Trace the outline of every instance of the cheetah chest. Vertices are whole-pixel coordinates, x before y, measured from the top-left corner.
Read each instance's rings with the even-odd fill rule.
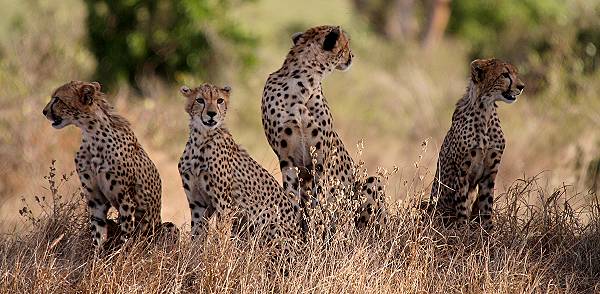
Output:
[[[473,149],[469,157],[471,162],[468,173],[469,182],[473,183],[477,183],[479,179],[481,179],[485,171],[484,154],[485,153],[484,149],[478,149]],[[475,156],[472,155],[475,154]]]
[[[493,168],[492,164],[494,159],[499,158],[499,156],[502,152],[501,148],[491,143],[486,135],[481,135],[482,139],[478,141],[480,143],[470,149],[467,156],[465,156],[464,164],[467,168],[468,179],[470,183],[476,184]]]
[[[81,168],[83,169],[83,173],[89,177],[91,182],[96,186],[114,207],[117,202],[117,195],[122,191],[122,187],[124,184],[124,180],[123,176],[118,176],[115,172],[114,166],[119,165],[119,158],[106,152],[106,148],[96,144],[92,144],[88,145],[84,145],[81,149],[90,151],[88,152],[78,152],[78,160],[84,163]]]

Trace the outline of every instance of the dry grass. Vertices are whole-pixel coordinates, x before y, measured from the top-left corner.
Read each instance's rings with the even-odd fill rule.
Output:
[[[231,70],[226,80],[199,81],[183,76],[177,85],[164,85],[151,79],[142,84],[143,93],[132,93],[126,86],[107,90],[108,97],[120,113],[130,120],[141,143],[160,171],[163,183],[163,219],[179,224],[189,223],[187,204],[176,166],[188,134],[187,117],[177,88],[182,84],[192,85],[201,82],[232,85],[234,89],[228,123],[233,136],[261,164],[280,180],[278,162],[266,140],[260,119],[260,97],[267,75],[279,67],[290,45],[289,35],[296,30],[324,23],[340,24],[351,33],[353,50],[357,58],[350,71],[332,74],[323,85],[334,116],[336,127],[355,159],[354,144],[363,138],[366,147],[361,158],[372,172],[380,166],[390,169],[397,165],[399,173],[390,179],[387,192],[395,202],[418,190],[404,182],[413,176],[413,163],[417,157],[424,171],[435,169],[437,153],[449,126],[454,105],[466,86],[468,63],[465,45],[449,40],[437,49],[426,53],[410,44],[395,45],[377,38],[353,13],[349,0],[333,0],[325,4],[318,0],[294,1],[260,0],[241,4],[231,11],[240,22],[251,28],[260,41],[257,50],[257,65],[251,74],[243,75]],[[14,222],[21,196],[38,194],[47,165],[55,159],[59,173],[74,171],[73,156],[79,145],[80,131],[73,127],[55,131],[40,113],[55,87],[73,79],[90,80],[95,64],[85,46],[85,10],[82,1],[72,0],[42,4],[35,1],[18,1],[0,0],[3,9],[0,13],[0,72],[0,213],[0,231]],[[552,90],[532,97],[527,92],[513,105],[501,104],[499,108],[507,143],[496,186],[504,192],[516,178],[530,176],[544,170],[550,187],[568,183],[583,191],[586,168],[600,153],[600,137],[596,127],[600,121],[599,76],[592,76],[579,97],[571,97],[566,81],[554,80]],[[433,179],[432,173],[422,172],[420,186],[427,186]],[[79,187],[78,181],[70,181],[65,189],[72,192]],[[422,141],[428,141],[427,153],[419,147]],[[17,28],[10,26],[11,20],[19,20]],[[316,13],[312,7],[326,5]]]
[[[27,221],[28,230],[0,236],[0,293],[188,293],[206,292],[217,293],[259,293],[272,292],[295,293],[520,293],[589,293],[600,291],[600,207],[598,203],[577,207],[571,206],[570,200],[574,195],[567,186],[548,191],[541,187],[539,178],[516,181],[499,199],[495,220],[496,228],[489,236],[476,229],[461,231],[439,228],[435,221],[417,209],[421,197],[409,197],[399,207],[392,207],[391,222],[381,230],[361,233],[342,229],[328,245],[311,239],[293,260],[270,261],[267,248],[259,248],[255,239],[245,240],[230,237],[225,230],[213,228],[203,242],[191,242],[186,227],[178,244],[170,245],[139,240],[112,252],[95,253],[89,242],[85,213],[78,193],[65,198],[60,188],[69,178],[50,175],[47,179],[47,192],[28,206],[39,206],[42,214],[35,214],[26,209],[21,211]],[[423,191],[413,191],[416,196]],[[533,203],[528,199],[539,199]]]

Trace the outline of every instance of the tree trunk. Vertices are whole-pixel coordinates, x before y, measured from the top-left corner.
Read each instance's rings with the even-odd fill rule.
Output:
[[[450,10],[450,4],[451,0],[432,0],[432,3],[429,15],[427,26],[422,42],[423,47],[428,48],[434,47],[442,38],[447,26],[451,11]]]
[[[354,7],[360,15],[365,16],[376,32],[386,38],[392,40],[401,42],[413,40],[416,36],[418,32],[418,23],[415,16],[415,0],[382,0],[378,1],[358,0],[353,0]]]
[[[417,35],[418,25],[414,14],[415,10],[415,0],[396,0],[389,4],[388,16],[386,21],[384,30],[386,34],[390,39],[402,42],[410,41]]]

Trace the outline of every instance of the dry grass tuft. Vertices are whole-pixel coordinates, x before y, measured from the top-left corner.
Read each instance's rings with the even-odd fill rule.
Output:
[[[58,177],[51,167],[46,198],[40,195],[32,205],[41,206],[40,213],[34,215],[28,207],[22,210],[29,226],[25,232],[2,235],[0,239],[0,292],[7,293],[121,293],[125,292],[148,293],[212,292],[217,293],[309,292],[330,293],[350,292],[393,293],[421,292],[440,293],[555,293],[562,292],[588,293],[600,291],[600,206],[597,202],[575,208],[571,201],[574,196],[567,186],[548,191],[542,187],[540,177],[518,180],[499,198],[494,230],[489,236],[477,229],[463,231],[444,229],[435,225],[435,220],[415,208],[421,204],[420,197],[408,197],[402,206],[393,209],[389,224],[382,229],[360,233],[341,228],[327,245],[311,239],[293,259],[282,258],[274,264],[269,257],[269,249],[259,247],[256,239],[244,240],[230,237],[228,231],[218,226],[211,229],[203,242],[191,242],[186,227],[178,244],[171,245],[138,240],[111,252],[95,253],[90,243],[84,204],[78,193],[65,197],[59,190],[69,176]]]

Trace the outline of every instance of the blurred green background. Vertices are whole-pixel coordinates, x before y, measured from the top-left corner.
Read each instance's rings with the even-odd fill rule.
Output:
[[[98,80],[117,109],[131,121],[141,142],[158,166],[163,178],[164,218],[182,222],[189,216],[180,212],[187,206],[176,167],[187,137],[187,115],[177,89],[184,84],[192,86],[202,82],[232,85],[234,90],[228,125],[238,142],[279,179],[278,164],[265,139],[260,120],[260,99],[266,77],[280,66],[291,44],[290,34],[320,24],[339,24],[349,33],[356,59],[351,71],[333,74],[323,83],[337,127],[348,147],[371,169],[398,167],[398,172],[389,178],[388,193],[392,202],[411,194],[428,193],[439,147],[449,126],[454,105],[466,88],[469,61],[475,58],[497,57],[513,62],[520,71],[527,88],[516,104],[498,106],[508,142],[499,177],[498,194],[516,179],[541,174],[549,185],[568,185],[584,194],[598,189],[600,174],[600,0],[332,0],[324,1],[232,0],[106,0],[22,1],[0,0],[0,206],[0,215],[10,219],[18,209],[20,197],[44,193],[42,183],[51,159],[57,159],[60,173],[68,173],[74,169],[72,158],[79,143],[79,131],[72,127],[56,132],[40,113],[53,89],[70,80]],[[354,146],[362,139],[366,148],[361,152]],[[79,182],[71,180],[68,188],[75,192]]]

